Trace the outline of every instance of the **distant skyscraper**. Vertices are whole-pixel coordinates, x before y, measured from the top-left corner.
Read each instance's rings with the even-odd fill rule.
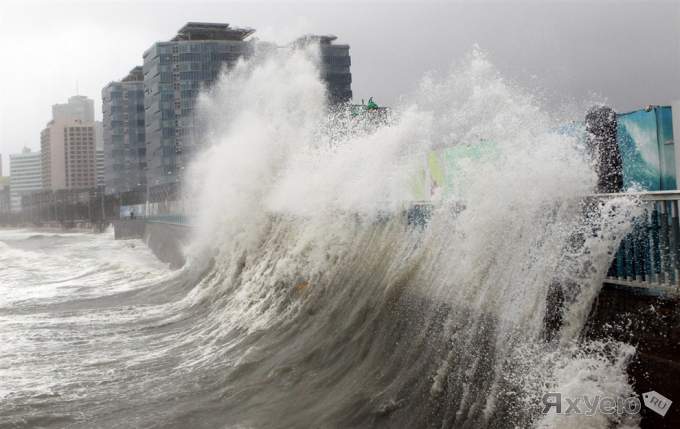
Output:
[[[67,104],[56,104],[52,106],[52,112],[53,120],[57,121],[64,120],[79,120],[84,123],[89,122],[94,122],[94,101],[85,96],[77,95],[69,98]]]
[[[104,178],[107,193],[117,193],[129,191],[136,189],[144,189],[146,185],[146,156],[143,70],[141,66],[137,66],[122,80],[109,83],[102,91],[103,115],[103,158]]]
[[[99,150],[103,150],[103,125],[102,121],[96,121],[94,122],[95,126],[95,141],[96,149]]]
[[[0,176],[0,213],[5,213],[10,211],[10,178],[8,177]]]
[[[21,210],[21,197],[30,193],[42,190],[41,152],[31,152],[29,148],[24,148],[23,153],[10,155],[10,187],[11,211],[16,212]]]
[[[96,178],[96,187],[105,187],[105,159],[103,147],[103,125],[102,121],[95,121],[95,148]]]
[[[345,44],[333,44],[337,37],[332,35],[306,35],[297,39],[293,44],[294,47],[302,47],[316,42],[319,46],[321,58],[321,77],[326,82],[330,103],[341,103],[350,101],[352,98],[351,84],[352,80],[350,68],[351,64],[351,58],[349,52],[349,45]]]
[[[41,160],[43,188],[53,190],[90,188],[96,186],[96,126],[94,122],[93,101],[83,96],[75,96],[70,98],[68,104],[60,104],[53,106],[53,118],[41,133]]]
[[[105,186],[106,182],[105,181],[105,156],[103,150],[96,150],[96,186],[99,187]]]
[[[144,83],[146,115],[145,119],[147,151],[147,177],[150,187],[176,182],[184,167],[198,143],[198,132],[194,115],[194,104],[200,89],[213,83],[218,77],[222,68],[233,66],[239,58],[250,56],[254,50],[252,42],[244,40],[255,31],[247,28],[232,28],[228,24],[200,23],[189,22],[185,25],[171,41],[156,43],[144,53]]]

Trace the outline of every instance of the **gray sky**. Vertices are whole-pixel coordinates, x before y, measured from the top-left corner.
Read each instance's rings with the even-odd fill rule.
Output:
[[[443,72],[478,45],[506,78],[538,93],[547,105],[603,99],[620,111],[632,110],[648,104],[667,104],[680,97],[680,1],[648,1],[644,2],[591,0],[586,2],[522,1],[488,2],[472,1],[446,2],[369,2],[365,1],[249,2],[106,1],[92,0],[85,2],[3,0],[0,4],[0,150],[6,170],[9,153],[19,152],[24,145],[39,151],[39,132],[50,118],[52,104],[63,102],[77,91],[95,99],[96,117],[101,118],[100,90],[110,81],[122,78],[134,65],[141,64],[143,51],[154,42],[171,38],[186,21],[228,22],[233,25],[254,27],[259,38],[284,43],[306,32],[337,34],[340,41],[351,45],[354,100],[373,96],[380,104],[394,104],[400,96],[413,90],[425,72]]]

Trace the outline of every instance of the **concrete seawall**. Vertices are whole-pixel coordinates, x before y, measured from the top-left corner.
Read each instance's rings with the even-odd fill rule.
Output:
[[[184,247],[189,243],[191,228],[187,226],[183,225],[165,222],[149,221],[142,219],[126,220],[113,221],[114,229],[114,236],[116,240],[123,239],[131,239],[138,238],[143,240],[156,256],[160,260],[169,264],[172,269],[182,268],[186,260],[184,252]]]
[[[146,221],[142,219],[136,219],[134,220],[123,220],[113,221],[114,231],[114,237],[116,240],[125,239],[134,239],[136,238],[143,239],[145,231]]]
[[[647,290],[624,286],[605,284],[592,310],[583,334],[586,339],[614,339],[634,345],[637,350],[628,368],[628,374],[636,392],[641,395],[646,392],[655,391],[675,401],[667,415],[663,417],[644,407],[641,411],[643,417],[640,428],[680,428],[680,414],[674,408],[680,399],[680,364],[678,360],[680,353],[680,303],[678,297],[651,293]]]

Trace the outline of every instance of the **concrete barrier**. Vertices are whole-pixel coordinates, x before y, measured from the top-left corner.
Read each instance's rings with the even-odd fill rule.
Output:
[[[113,222],[115,239],[142,239],[158,259],[164,262],[169,263],[171,268],[176,269],[184,265],[186,260],[184,252],[184,248],[189,241],[191,230],[189,226],[179,224],[141,219],[124,219]]]
[[[126,220],[117,220],[112,222],[114,227],[114,237],[116,240],[125,239],[144,238],[145,228],[146,221],[142,219],[136,219],[132,220],[128,219]]]
[[[605,285],[597,299],[589,317],[582,336],[594,340],[619,340],[636,346],[636,352],[628,368],[628,374],[636,392],[640,394],[650,391],[658,392],[674,401],[680,400],[680,385],[677,381],[680,377],[680,308],[677,296],[669,295],[654,295],[649,288],[614,285]],[[680,428],[680,413],[673,410],[663,417],[643,407],[641,428]]]
[[[172,269],[180,268],[185,264],[186,260],[184,252],[184,248],[189,242],[191,232],[191,228],[184,225],[160,222],[150,221],[145,223],[145,232],[143,238],[147,245],[161,261],[169,263]]]

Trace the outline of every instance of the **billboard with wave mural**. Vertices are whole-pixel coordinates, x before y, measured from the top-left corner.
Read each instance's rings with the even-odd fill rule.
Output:
[[[657,106],[617,115],[617,141],[623,160],[623,169],[624,189],[635,188],[648,191],[671,190],[676,189],[676,178],[672,120],[672,111],[670,106]]]

